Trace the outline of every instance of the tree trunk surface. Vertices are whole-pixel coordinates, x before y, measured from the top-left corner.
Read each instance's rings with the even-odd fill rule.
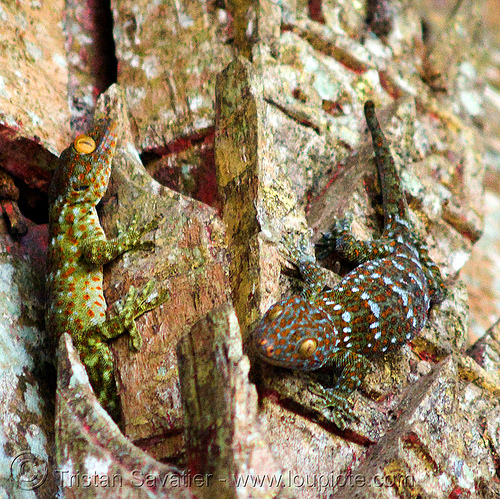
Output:
[[[490,248],[498,248],[499,233],[483,226],[483,175],[488,166],[487,199],[498,202],[500,51],[486,45],[488,34],[482,27],[484,2],[466,1],[447,6],[446,11],[419,1],[96,2],[1,3],[2,49],[0,59],[0,497],[332,498],[417,497],[422,498],[497,497],[500,495],[500,323],[498,317],[498,274],[484,272],[483,264],[473,258],[464,279],[460,273],[484,230]],[[350,398],[357,419],[342,430],[336,426],[330,412],[318,407],[318,397],[308,389],[311,375],[262,364],[252,351],[252,330],[271,304],[301,288],[278,249],[282,236],[289,231],[312,257],[315,244],[337,219],[351,218],[353,231],[361,239],[378,238],[383,216],[372,146],[363,116],[363,103],[370,98],[375,106],[399,171],[414,225],[429,247],[447,285],[447,299],[432,309],[425,329],[409,345],[375,362],[375,368]],[[57,156],[96,116],[113,115],[121,124],[109,190],[97,209],[107,237],[161,215],[160,227],[144,237],[155,242],[153,251],[132,251],[104,267],[104,291],[110,315],[132,285],[139,289],[153,278],[156,290],[168,294],[167,301],[136,320],[143,342],[140,352],[130,352],[126,335],[111,341],[122,419],[117,426],[97,401],[69,334],[57,338],[44,327],[48,189]],[[478,291],[472,294],[473,312],[485,301],[488,321],[477,312],[471,318],[466,283]],[[328,281],[334,283],[339,269],[336,261],[323,262]],[[493,269],[497,249],[490,249],[486,269]]]

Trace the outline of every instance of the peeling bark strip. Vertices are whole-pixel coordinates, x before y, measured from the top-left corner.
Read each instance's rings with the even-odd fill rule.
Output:
[[[0,169],[0,214],[3,214],[9,234],[15,237],[20,236],[24,236],[28,230],[27,221],[20,211],[18,206],[19,194],[19,189],[17,188],[11,175]]]
[[[283,165],[279,164],[276,155],[276,142],[268,123],[281,113],[280,109],[264,100],[262,79],[248,62],[240,58],[233,61],[218,77],[216,91],[216,133],[215,142],[217,177],[223,205],[223,219],[226,225],[227,235],[232,256],[230,272],[232,294],[235,308],[245,339],[251,326],[278,295],[279,267],[279,258],[276,245],[287,228],[295,228],[305,234],[306,230],[305,214],[298,206],[297,199]]]
[[[177,343],[193,323],[212,309],[227,301],[230,291],[227,276],[227,257],[224,228],[213,209],[160,185],[145,171],[134,145],[125,98],[121,89],[113,86],[102,96],[98,110],[101,114],[109,106],[117,113],[124,130],[123,140],[117,146],[109,189],[100,214],[107,234],[113,234],[117,226],[126,227],[161,215],[166,221],[151,236],[156,248],[148,253],[134,252],[109,267],[105,273],[105,291],[108,303],[122,298],[124,291],[132,284],[138,288],[151,279],[155,279],[158,292],[168,291],[169,299],[160,307],[138,319],[137,324],[143,338],[143,345],[140,352],[131,355],[126,338],[119,338],[113,345],[116,363],[115,368],[123,411],[123,426],[125,434],[158,459],[179,461],[183,453],[183,426],[176,356],[175,351]]]
[[[138,127],[138,145],[141,149],[162,147],[182,136],[194,135],[213,125],[213,110],[215,77],[231,60],[234,52],[229,39],[230,17],[223,3],[204,0],[194,2],[163,0],[139,4],[134,0],[125,0],[118,2],[112,2],[116,53],[119,63],[119,83],[124,88],[129,106]]]
[[[296,19],[293,23],[282,25],[283,32],[290,31],[304,39],[317,51],[338,61],[349,69],[359,73],[363,73],[373,66],[369,53],[360,46],[350,40],[336,34],[332,30],[325,26],[313,22],[306,19]]]
[[[179,343],[178,350],[181,390],[185,415],[185,431],[189,469],[194,473],[198,473],[210,481],[210,489],[204,491],[203,498],[238,498],[242,497],[236,489],[235,477],[247,475],[272,475],[280,472],[260,432],[261,422],[257,414],[257,394],[254,386],[248,382],[249,360],[242,353],[240,332],[237,319],[232,306],[228,303],[213,311],[195,324],[188,335]],[[269,497],[276,489],[272,487],[249,488],[248,493],[255,498]]]

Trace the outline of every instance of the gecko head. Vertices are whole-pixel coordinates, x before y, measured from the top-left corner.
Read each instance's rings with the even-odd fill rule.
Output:
[[[49,195],[51,201],[55,203],[58,198],[63,199],[65,203],[75,203],[89,202],[95,204],[102,198],[106,191],[111,171],[111,163],[116,148],[118,123],[108,117],[95,122],[93,127],[85,134],[77,136],[69,147],[62,152],[50,186]]]
[[[325,313],[318,309],[306,299],[300,296],[293,296],[277,303],[268,310],[253,333],[254,344],[259,357],[269,363],[291,369],[311,371],[323,367],[328,359],[328,351],[336,345],[332,327]]]

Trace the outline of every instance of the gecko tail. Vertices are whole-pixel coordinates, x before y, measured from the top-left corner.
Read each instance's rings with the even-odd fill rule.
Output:
[[[386,227],[395,223],[395,222],[408,221],[408,209],[401,183],[399,174],[387,142],[375,113],[375,107],[373,101],[369,100],[365,102],[364,111],[366,120],[372,139],[375,156],[382,193]]]

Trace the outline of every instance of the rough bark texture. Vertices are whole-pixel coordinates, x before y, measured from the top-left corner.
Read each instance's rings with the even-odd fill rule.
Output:
[[[190,471],[207,477],[207,489],[201,493],[205,498],[269,497],[270,491],[279,492],[278,486],[257,488],[243,487],[238,490],[234,476],[251,477],[256,475],[278,477],[280,470],[264,437],[265,423],[258,414],[256,388],[248,382],[249,362],[247,357],[243,355],[241,336],[236,315],[231,305],[227,304],[213,311],[194,325],[178,346],[182,396],[185,416],[188,464]]]
[[[194,497],[187,486],[186,487],[180,470],[164,465],[136,447],[122,434],[117,426],[99,404],[92,391],[84,368],[69,336],[65,333],[59,342],[58,357],[58,385],[57,389],[56,420],[57,466],[55,476],[60,490],[65,497],[108,497],[115,494],[119,497],[141,497],[189,498]]]
[[[1,3],[0,104],[0,363],[0,492],[10,497],[144,497],[351,497],[498,497],[500,451],[500,353],[496,274],[482,269],[494,269],[499,232],[487,225],[484,250],[492,263],[472,262],[468,282],[480,282],[472,304],[489,306],[473,325],[476,335],[495,323],[475,345],[467,345],[469,313],[466,289],[457,276],[482,232],[482,164],[490,165],[488,201],[498,203],[499,74],[498,63],[483,57],[483,34],[477,29],[482,2],[459,1],[437,22],[437,8],[414,2],[292,1],[164,2],[112,2],[111,7],[92,2]],[[254,323],[276,299],[300,289],[277,249],[282,234],[291,228],[309,252],[334,217],[352,216],[354,232],[363,239],[379,235],[381,224],[376,176],[361,106],[368,97],[374,100],[400,170],[414,220],[448,282],[448,299],[433,310],[424,332],[398,353],[381,360],[352,398],[359,420],[341,433],[307,387],[311,376],[264,366],[253,359],[249,341]],[[137,321],[145,343],[140,353],[130,354],[124,337],[112,344],[124,417],[119,429],[97,403],[70,339],[64,335],[58,344],[43,327],[43,277],[47,230],[46,192],[55,155],[68,145],[74,131],[83,131],[101,94],[116,77],[123,90],[114,87],[100,100],[98,113],[111,108],[119,114],[126,138],[119,145],[108,195],[100,207],[105,232],[114,236],[118,226],[144,222],[160,212],[166,220],[153,235],[155,251],[131,253],[106,268],[106,298],[111,307],[132,284],[139,287],[152,278],[169,293],[169,301]]]

